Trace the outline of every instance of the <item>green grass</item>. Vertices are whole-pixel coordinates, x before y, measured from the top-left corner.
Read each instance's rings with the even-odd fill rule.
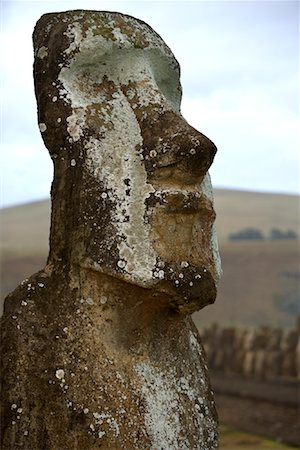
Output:
[[[227,426],[221,424],[220,429],[220,450],[226,449],[229,450],[291,450],[295,450],[295,448],[282,443],[259,436],[243,432]]]

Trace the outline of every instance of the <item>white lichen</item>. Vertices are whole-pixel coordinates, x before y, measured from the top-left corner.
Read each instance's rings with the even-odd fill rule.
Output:
[[[158,278],[160,279],[164,279],[165,275],[164,269],[163,271],[162,269],[158,271]]]
[[[101,296],[100,298],[100,302],[102,305],[106,304],[108,300],[106,296]]]
[[[140,130],[137,120],[124,95],[120,93],[112,102],[113,107],[110,118],[114,125],[113,129],[106,132],[105,138],[101,141],[91,137],[86,145],[88,158],[87,165],[92,174],[106,185],[107,189],[114,193],[114,200],[118,204],[113,221],[118,235],[123,238],[118,243],[120,261],[116,264],[139,283],[147,284],[152,278],[152,272],[156,263],[157,256],[152,247],[150,236],[150,229],[144,220],[146,209],[145,201],[154,190],[152,186],[147,182],[147,176],[145,168],[139,157],[138,149],[142,146],[142,139]],[[130,180],[130,196],[126,195],[127,187],[124,180]],[[128,221],[124,222],[124,216],[128,217]]]
[[[81,136],[83,136],[85,125],[85,111],[81,108],[80,108],[76,110],[66,119],[67,121],[67,130],[70,136],[71,136],[72,142],[75,142],[79,140]]]
[[[40,47],[37,53],[37,57],[41,59],[43,59],[48,56],[48,48],[44,46],[43,46],[41,47]]]
[[[58,378],[60,380],[64,379],[64,377],[65,373],[63,369],[57,369],[55,373],[56,378]]]
[[[86,300],[86,303],[90,305],[93,305],[94,304],[94,300],[90,297],[89,296]]]
[[[199,345],[193,333],[190,331],[190,343],[192,352],[195,352],[195,366],[183,360],[185,370],[179,375],[173,365],[167,366],[162,369],[157,368],[149,362],[144,362],[136,365],[135,369],[139,377],[141,385],[140,389],[145,405],[145,421],[146,429],[151,441],[151,449],[188,449],[192,448],[203,449],[218,449],[217,430],[217,424],[212,417],[211,404],[206,391],[205,376],[202,365],[203,360]],[[193,439],[198,443],[191,448],[190,433],[191,428],[187,427],[182,417],[189,422],[193,430]]]
[[[136,370],[141,379],[141,391],[146,404],[145,421],[147,432],[151,438],[151,449],[155,450],[160,449],[185,448],[178,446],[181,429],[179,413],[177,406],[178,394],[170,382],[166,375],[148,364],[143,363],[136,366]]]
[[[64,33],[70,40],[70,46],[65,50],[65,54],[69,55],[71,53],[77,49],[79,47],[82,40],[82,32],[80,24],[77,22],[73,22],[73,23],[68,25],[67,31]]]
[[[123,269],[124,267],[125,269],[126,264],[127,263],[123,260],[118,260],[117,265],[118,267]]]
[[[39,123],[39,129],[41,133],[45,132],[47,129],[47,127],[45,123]]]

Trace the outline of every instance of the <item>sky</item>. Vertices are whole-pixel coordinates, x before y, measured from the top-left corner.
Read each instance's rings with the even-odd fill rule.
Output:
[[[189,123],[211,139],[219,147],[211,171],[213,187],[257,191],[299,194],[299,1],[242,1],[124,1],[79,0],[59,1],[1,1],[0,69],[1,85],[1,185],[0,207],[5,207],[49,197],[53,168],[48,152],[43,143],[38,129],[32,72],[33,57],[32,34],[35,23],[43,13],[76,9],[91,9],[113,11],[129,14],[145,21],[157,31],[172,50],[181,66],[181,80],[183,89],[182,114]]]

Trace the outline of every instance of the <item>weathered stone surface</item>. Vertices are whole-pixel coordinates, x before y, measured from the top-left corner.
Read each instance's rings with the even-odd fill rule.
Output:
[[[212,142],[187,124],[180,114],[181,93],[178,63],[165,43],[148,25],[134,18],[116,13],[88,11],[71,11],[63,13],[43,15],[34,31],[35,64],[34,68],[39,127],[54,164],[54,179],[52,187],[52,215],[49,258],[45,268],[24,282],[6,299],[2,327],[2,449],[47,449],[214,449],[218,446],[216,413],[201,342],[189,314],[214,301],[220,266],[213,222],[215,217],[208,169],[213,160],[216,149]]]

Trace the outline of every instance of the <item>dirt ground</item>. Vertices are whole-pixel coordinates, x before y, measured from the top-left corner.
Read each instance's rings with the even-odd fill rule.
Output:
[[[300,383],[295,380],[261,380],[249,379],[236,375],[211,372],[211,379],[215,397],[220,423],[238,430],[273,440],[273,447],[263,447],[261,446],[253,447],[259,449],[264,448],[278,448],[274,446],[276,442],[281,442],[296,448],[300,448],[300,423],[299,419],[300,405]]]

